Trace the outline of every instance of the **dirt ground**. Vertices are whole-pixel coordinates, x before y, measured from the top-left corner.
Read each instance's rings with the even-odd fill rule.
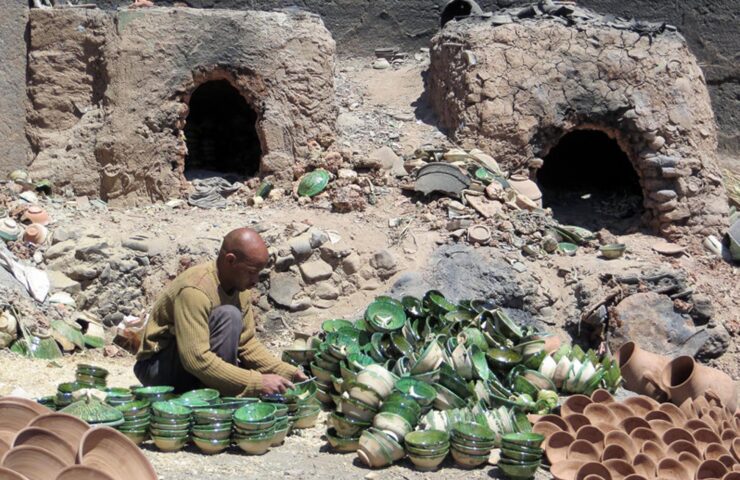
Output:
[[[338,215],[314,206],[299,206],[290,198],[266,204],[261,209],[233,206],[215,212],[188,208],[174,209],[162,204],[126,210],[83,208],[73,200],[48,207],[58,225],[71,226],[85,233],[95,233],[114,242],[143,231],[171,241],[164,264],[157,266],[161,274],[143,286],[151,298],[164,282],[176,274],[178,256],[185,254],[200,260],[214,255],[224,234],[236,227],[247,225],[287,225],[298,221],[337,233],[354,251],[370,253],[386,247],[396,255],[400,273],[386,280],[379,290],[360,290],[341,298],[328,310],[312,308],[304,312],[285,314],[285,323],[261,324],[261,336],[276,354],[292,340],[292,331],[315,331],[323,319],[356,317],[373,297],[382,293],[405,271],[421,269],[438,245],[447,241],[448,232],[432,227],[433,222],[424,219],[425,206],[390,189],[378,189],[378,203],[364,211]],[[374,70],[369,59],[340,60],[337,69],[337,88],[340,102],[339,143],[360,152],[391,144],[399,153],[410,154],[423,143],[449,144],[444,135],[433,126],[422,98],[426,55],[418,53],[400,67],[388,70]],[[450,465],[435,473],[417,473],[405,463],[375,473],[358,465],[354,456],[329,453],[322,438],[324,427],[321,423],[315,428],[289,437],[285,445],[259,457],[248,457],[234,450],[214,457],[204,457],[193,448],[174,454],[160,453],[145,445],[146,453],[162,479],[310,478],[337,479],[342,478],[397,479],[499,478],[495,467],[472,471],[459,470]],[[650,248],[657,239],[642,232],[620,236],[618,240],[628,245],[629,251],[621,260],[607,262],[591,252],[572,257],[550,256],[541,261],[525,260],[527,267],[554,299],[553,332],[572,314],[573,287],[558,273],[566,270],[582,276],[607,272],[640,270],[647,265],[664,265],[687,273],[693,289],[711,297],[718,318],[733,336],[728,352],[712,364],[739,378],[738,346],[740,287],[736,268],[708,254],[698,242],[691,243],[688,254],[677,258],[662,257]],[[90,351],[53,362],[32,361],[0,350],[0,394],[21,393],[37,396],[54,393],[57,383],[73,380],[76,363],[94,363],[110,370],[109,386],[128,386],[138,383],[132,373],[133,357],[125,353],[110,359],[100,352]],[[390,218],[415,217],[404,240],[398,244],[388,225]],[[544,478],[550,475],[542,471],[537,475]]]

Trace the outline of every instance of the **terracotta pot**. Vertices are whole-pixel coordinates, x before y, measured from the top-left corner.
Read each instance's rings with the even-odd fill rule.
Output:
[[[738,436],[737,432],[734,429],[728,428],[721,432],[721,436],[720,436],[722,443],[728,450],[732,448],[732,443]]]
[[[578,431],[576,435],[576,440],[585,440],[591,443],[600,453],[604,450],[605,433],[593,425],[586,425],[581,427]]]
[[[624,400],[622,403],[633,410],[636,416],[644,417],[651,412],[655,410],[659,407],[659,403],[652,398],[645,395],[637,395],[639,396],[630,397]]]
[[[2,439],[0,439],[0,459],[2,459],[3,455],[8,451],[10,450],[11,446],[11,444]]]
[[[569,429],[574,435],[582,426],[591,424],[589,418],[582,414],[571,414],[564,418],[565,422],[569,425]]]
[[[58,435],[66,440],[70,445],[79,446],[82,436],[91,428],[87,423],[76,417],[67,414],[59,413],[51,413],[37,417],[29,423],[28,427],[37,427],[48,430]]]
[[[632,416],[624,419],[618,424],[619,428],[623,430],[629,434],[633,430],[637,428],[652,428],[649,422],[642,418],[637,416]]]
[[[32,446],[20,446],[12,449],[4,456],[2,466],[10,469],[25,476],[30,480],[47,480],[56,478],[57,474],[67,466],[65,462],[49,452],[41,448]]]
[[[537,206],[542,207],[542,193],[536,182],[532,181],[528,176],[516,174],[510,177],[508,181],[512,189],[528,198],[537,204]]]
[[[70,444],[60,436],[50,431],[36,427],[28,427],[18,432],[13,442],[13,448],[25,445],[34,446],[41,448],[53,454],[68,465],[74,465],[77,447]]]
[[[603,480],[603,478],[602,477],[598,475],[593,474],[591,475],[586,476],[584,480]]]
[[[45,243],[48,237],[48,230],[45,226],[38,224],[31,224],[25,228],[23,235],[23,240],[26,242],[32,243],[37,245],[41,245]]]
[[[651,420],[648,421],[651,430],[652,430],[662,438],[662,436],[664,433],[672,428],[675,428],[673,424],[668,421],[662,420]]]
[[[537,422],[532,429],[533,432],[538,433],[544,436],[546,440],[550,438],[555,433],[564,431],[560,427],[552,423],[548,422]]]
[[[617,430],[607,433],[604,442],[607,448],[612,445],[619,445],[629,456],[630,461],[639,451],[638,446],[629,435],[622,431]]]
[[[679,406],[686,416],[688,418],[694,418],[698,413],[694,410],[693,399],[689,398],[682,402]]]
[[[623,447],[617,444],[611,444],[606,447],[603,452],[600,459],[602,462],[605,461],[615,459],[631,462],[633,458]]]
[[[670,417],[673,424],[677,426],[684,424],[688,419],[680,408],[675,405],[671,403],[664,403],[659,406],[658,411],[662,412],[666,414]]]
[[[593,425],[595,426],[600,430],[606,434],[612,431],[620,431],[619,427],[613,424],[603,422]]]
[[[700,429],[693,432],[693,436],[695,439],[695,443],[698,449],[702,452],[706,449],[709,444],[716,443],[721,443],[720,437],[713,431],[709,429]]]
[[[733,441],[731,451],[732,454],[739,463],[740,461],[740,437],[733,439]]]
[[[677,459],[669,458],[664,458],[658,465],[657,470],[658,476],[669,478],[676,480],[692,480],[689,470],[680,463]]]
[[[101,471],[91,467],[79,465],[74,465],[63,470],[56,478],[56,480],[116,480],[115,478]]]
[[[579,461],[586,463],[587,462],[594,462],[599,460],[599,453],[595,447],[592,444],[585,440],[577,440],[570,444],[567,453],[567,459]]]
[[[706,392],[710,392],[718,397],[724,405],[734,412],[737,406],[737,391],[735,383],[730,376],[716,369],[697,364],[691,356],[680,356],[670,361],[664,368],[660,376],[660,380],[671,401],[675,404],[680,405],[688,398],[696,399]]]
[[[740,471],[728,471],[722,478],[721,480],[740,480]]]
[[[632,463],[633,467],[637,473],[645,477],[650,479],[654,478],[657,472],[657,463],[649,456],[645,454],[640,453],[633,458]]]
[[[550,472],[556,480],[577,480],[577,474],[584,464],[581,462],[564,460],[552,465]]]
[[[591,399],[587,396],[579,394],[568,397],[561,406],[561,412],[562,418],[572,414],[583,414],[585,408],[589,405],[593,403]]]
[[[664,457],[666,452],[662,445],[652,441],[648,441],[643,443],[640,452],[650,457],[656,464]]]
[[[689,470],[692,479],[695,478],[696,471],[697,471],[702,460],[698,458],[692,454],[688,452],[682,452],[677,459],[683,466]]]
[[[583,464],[578,470],[575,477],[576,480],[583,480],[590,475],[597,475],[602,478],[606,480],[613,480],[612,473],[607,466],[602,463],[598,462],[588,462],[590,463]]]
[[[0,467],[0,480],[28,480],[28,478],[10,469],[4,467]]]
[[[675,427],[668,430],[661,435],[661,438],[666,445],[670,445],[678,440],[684,440],[690,442],[694,442],[695,440],[692,434],[687,430],[683,428]]]
[[[684,428],[692,432],[702,429],[706,429],[711,431],[710,425],[700,419],[692,419],[684,422]]]
[[[723,477],[728,471],[727,467],[723,464],[717,460],[706,460],[701,463],[696,473],[696,480],[715,479],[719,479]]]
[[[33,400],[21,397],[13,396],[7,396],[0,398],[0,403],[14,403],[26,406],[34,410],[40,415],[51,413],[53,412],[50,409],[44,406]]]
[[[567,432],[557,432],[550,437],[545,444],[544,448],[547,458],[551,465],[555,466],[560,463],[564,462],[567,458],[568,450],[571,444],[575,442],[574,436]]]
[[[724,455],[716,459],[725,465],[727,467],[728,471],[731,471],[735,465],[739,465],[732,455]]]
[[[546,415],[542,415],[537,421],[537,423],[547,422],[558,426],[561,430],[566,431],[570,429],[569,425],[561,416],[550,414]]]
[[[729,451],[722,444],[716,443],[711,444],[707,445],[704,451],[704,460],[718,460],[724,456],[731,456]]]
[[[611,403],[615,401],[614,398],[610,392],[604,389],[597,389],[591,394],[591,398],[592,402],[597,403]]]
[[[86,432],[81,441],[78,453],[78,463],[95,468],[117,478],[144,480],[158,480],[157,474],[150,463],[137,446],[129,439],[118,431],[108,427],[97,427]]]
[[[0,402],[0,438],[11,444],[17,432],[25,427],[34,419],[39,416],[38,412],[34,409],[18,403],[10,402]]]
[[[632,474],[626,477],[624,477],[624,480],[649,480],[648,478],[642,475],[635,473],[636,474]]]
[[[591,424],[602,423],[606,423],[614,425],[618,424],[617,418],[612,411],[607,405],[598,403],[592,403],[587,405],[583,413],[588,419]]]
[[[609,471],[613,480],[620,480],[632,474],[636,473],[634,469],[631,464],[623,460],[614,459],[602,462],[603,464]]]
[[[663,445],[662,439],[654,432],[652,430],[644,428],[636,428],[630,433],[630,437],[634,443],[638,445],[640,449],[644,443],[648,441],[651,441],[659,445]]]
[[[683,440],[677,440],[667,447],[666,452],[666,456],[674,458],[678,458],[682,452],[687,452],[697,457],[698,458],[702,458],[702,452],[697,447],[694,443]]]
[[[615,402],[607,405],[610,410],[616,419],[616,423],[618,424],[627,418],[635,416],[636,414],[631,408],[621,403]]]
[[[633,342],[628,342],[621,346],[617,354],[617,360],[623,377],[625,381],[624,388],[659,400],[665,398],[665,394],[662,389],[658,380],[661,372],[669,360],[667,357],[649,352],[640,348]]]
[[[30,223],[34,223],[39,224],[44,226],[50,224],[50,217],[48,213],[43,208],[36,206],[29,206],[23,214],[21,218],[25,222]]]
[[[654,410],[645,415],[645,419],[649,421],[656,420],[661,420],[669,423],[673,426],[680,426],[674,424],[671,416],[664,412],[659,410]]]

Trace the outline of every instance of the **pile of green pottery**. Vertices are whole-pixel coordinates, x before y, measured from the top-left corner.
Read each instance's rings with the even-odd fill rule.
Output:
[[[174,399],[173,401],[184,406],[187,406],[191,408],[207,408],[217,404],[221,403],[220,394],[217,390],[213,389],[205,388],[190,391],[185,393]]]
[[[497,465],[506,477],[515,480],[526,480],[534,477],[536,471],[540,465],[543,451],[540,447],[545,437],[537,433],[517,433],[507,434],[502,437],[501,444],[501,457]]]
[[[107,395],[105,399],[106,403],[112,406],[116,407],[130,403],[134,402],[135,398],[133,393],[129,389],[125,388],[106,388],[102,391]]]
[[[451,433],[451,453],[457,465],[463,468],[469,469],[478,467],[487,463],[491,452],[495,445],[495,435],[493,431],[486,426],[476,423],[458,423],[453,426]]]
[[[102,426],[115,427],[121,425],[124,421],[123,414],[118,410],[100,400],[87,391],[81,398],[60,410],[60,413],[72,415],[83,420],[92,426]]]
[[[56,394],[54,400],[55,410],[60,410],[74,402],[74,392],[87,387],[77,382],[66,382],[58,385]]]
[[[318,390],[316,383],[313,379],[299,383],[285,393],[285,407],[289,416],[287,416],[283,419],[278,419],[278,424],[276,428],[278,432],[285,431],[283,435],[287,434],[288,422],[296,429],[305,429],[314,427],[317,421],[321,408],[320,403],[316,398]]]
[[[138,446],[148,438],[151,419],[151,414],[150,403],[145,400],[137,400],[128,402],[115,407],[123,414],[123,423],[116,428],[130,439]]]
[[[76,382],[87,387],[99,388],[101,389],[106,387],[106,380],[110,372],[102,368],[85,364],[78,364],[76,370]]]
[[[217,406],[213,408],[198,408],[193,410],[193,423],[191,431],[193,443],[205,454],[216,454],[220,453],[229,447],[231,443],[232,426],[233,424],[232,419],[233,411],[229,409],[217,408]]]
[[[151,386],[147,387],[136,387],[131,389],[137,400],[146,400],[153,404],[153,403],[157,402],[170,400],[176,397],[174,394],[174,387],[170,386]]]
[[[267,452],[272,445],[276,430],[278,406],[274,404],[263,402],[251,403],[240,408],[233,413],[234,432],[232,437],[234,442],[241,450],[250,455],[261,455]],[[285,412],[287,415],[287,407]]]
[[[407,455],[418,471],[432,471],[437,470],[447,456],[450,449],[450,438],[447,431],[437,430],[423,430],[409,433],[405,438],[405,444]]]
[[[188,442],[190,438],[190,431],[192,415],[192,409],[188,407],[172,401],[160,401],[151,404],[152,414],[149,432],[154,443],[158,449],[164,452],[175,452],[181,450]]]

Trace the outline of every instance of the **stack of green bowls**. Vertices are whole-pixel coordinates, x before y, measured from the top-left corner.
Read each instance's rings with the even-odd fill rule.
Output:
[[[419,380],[408,377],[403,377],[396,382],[395,387],[396,390],[407,395],[415,400],[421,406],[421,415],[425,414],[432,409],[433,403],[437,395],[437,391],[429,384]]]
[[[337,341],[337,343],[324,348],[319,348],[310,365],[311,372],[315,377],[315,381],[317,388],[317,398],[323,403],[327,405],[332,405],[334,396],[340,395],[342,392],[335,389],[334,383],[333,379],[337,379],[341,376],[340,367],[340,363],[344,361],[349,353],[344,349],[341,341]],[[347,343],[352,343],[351,338],[338,332],[344,328],[349,328],[354,330],[351,322],[344,320],[328,320],[322,323],[322,329],[326,334],[331,334]]]
[[[330,415],[329,422],[331,427],[327,432],[328,441],[332,448],[337,451],[343,453],[356,451],[359,446],[359,440],[362,432],[371,427],[372,423],[368,421],[362,421],[346,415],[343,413],[336,411]]]
[[[107,386],[106,380],[109,372],[103,368],[85,364],[78,364],[76,371],[76,382],[84,385],[88,387],[103,389]]]
[[[276,410],[275,413],[275,427],[274,425],[275,432],[271,443],[271,447],[276,447],[282,445],[286,437],[293,427],[292,417],[289,411],[289,407],[287,404],[279,403],[275,403]],[[318,401],[314,399],[313,401],[318,405]]]
[[[150,386],[146,387],[141,387],[131,388],[137,400],[146,400],[153,404],[157,402],[170,400],[174,398],[174,387],[170,386]]]
[[[205,388],[204,389],[192,390],[181,395],[176,399],[177,403],[194,408],[205,408],[219,404],[221,403],[219,390]]]
[[[133,401],[115,406],[123,415],[124,421],[117,429],[131,440],[138,445],[145,441],[148,436],[148,432],[151,421],[151,416],[150,405],[148,401]]]
[[[299,406],[297,410],[292,413],[289,419],[292,424],[292,428],[297,429],[305,429],[312,428],[316,425],[320,411],[321,411],[320,403],[316,400],[312,400]]]
[[[540,465],[543,451],[540,447],[544,440],[544,436],[537,433],[512,433],[503,435],[501,440],[502,454],[498,464],[499,469],[503,472],[505,476],[514,480],[524,480],[533,478]]]
[[[74,401],[73,392],[87,387],[84,385],[77,382],[67,382],[58,385],[57,392],[55,398],[55,405],[57,410],[60,410],[70,405]]]
[[[273,442],[275,435],[275,427],[277,422],[276,415],[278,408],[276,405],[263,402],[258,402],[243,406],[234,412],[233,416],[234,430],[232,438],[234,442],[246,453],[252,455],[261,455],[267,452],[270,448]]]
[[[425,430],[412,432],[406,435],[405,442],[406,451],[409,458],[418,471],[432,471],[437,470],[447,456],[450,448],[450,442],[448,432],[439,430]]]
[[[452,428],[451,441],[451,453],[457,465],[463,468],[475,468],[487,463],[491,452],[495,445],[496,435],[489,427],[474,423],[464,422],[455,424]]]
[[[192,440],[200,449],[203,453],[210,454],[217,454],[229,447],[231,443],[232,420],[233,411],[229,409],[210,408],[194,409],[193,412]]]
[[[176,403],[171,401],[161,401],[152,404],[152,414],[150,426],[150,432],[152,439],[159,450],[167,452],[173,452],[178,451],[184,447],[189,440],[192,410],[188,407]]]
[[[133,394],[129,389],[125,388],[107,388],[103,391],[106,393],[106,397],[105,401],[110,405],[116,407],[127,404],[132,402],[136,399]]]
[[[53,411],[55,411],[57,407],[56,404],[56,396],[54,395],[49,395],[47,396],[43,396],[36,399],[36,402],[44,406]]]
[[[421,413],[421,407],[417,401],[409,395],[399,392],[393,392],[388,398],[384,400],[378,413],[373,420],[373,426],[390,434],[399,442],[403,442],[405,436],[409,433],[413,431],[417,424]]]

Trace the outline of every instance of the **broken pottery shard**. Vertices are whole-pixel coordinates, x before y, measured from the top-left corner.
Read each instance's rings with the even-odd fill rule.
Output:
[[[430,163],[419,169],[415,185],[415,190],[427,195],[433,192],[440,192],[455,196],[460,197],[462,191],[470,186],[471,181],[468,176],[457,167],[446,163],[435,162]]]
[[[499,202],[487,200],[486,198],[481,196],[467,195],[466,199],[469,205],[485,218],[490,218],[498,214],[503,213],[503,205]]]
[[[676,244],[664,241],[656,243],[652,245],[653,250],[660,254],[667,255],[680,255],[686,251],[686,247]]]

